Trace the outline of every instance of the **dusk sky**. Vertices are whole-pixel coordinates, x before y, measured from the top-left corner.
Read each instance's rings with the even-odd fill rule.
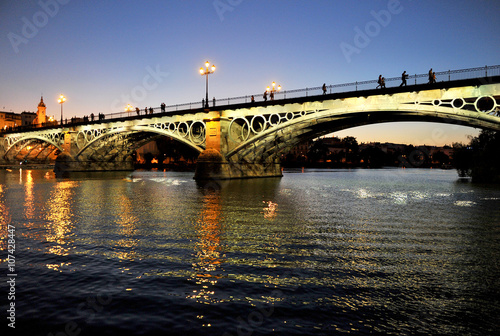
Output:
[[[205,94],[205,79],[197,72],[207,59],[217,66],[216,72],[210,76],[210,97],[221,98],[261,93],[273,80],[287,90],[375,79],[381,74],[387,77],[397,77],[404,70],[411,74],[426,73],[431,66],[435,72],[500,64],[500,0],[399,0],[344,1],[324,0],[295,1],[233,0],[108,1],[48,0],[34,1],[0,0],[0,110],[18,112],[35,111],[42,93],[47,107],[47,114],[59,117],[60,107],[56,100],[61,92],[68,98],[64,106],[64,118],[122,111],[127,104],[140,107],[201,101]],[[341,137],[353,135],[361,142],[372,141],[435,145],[468,142],[466,136],[479,134],[477,129],[430,123],[391,123],[350,129],[334,134]],[[356,33],[370,27],[375,22],[379,27],[364,45],[355,44]],[[356,52],[346,53],[346,44],[356,48]]]

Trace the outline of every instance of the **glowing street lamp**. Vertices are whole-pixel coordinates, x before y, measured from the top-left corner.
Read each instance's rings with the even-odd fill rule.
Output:
[[[276,84],[273,80],[272,84],[272,88],[271,88],[268,86],[267,85],[266,91],[270,93],[270,99],[273,100],[274,100],[274,94],[275,92],[279,92],[281,90],[281,86],[279,84],[277,88],[275,88]]]
[[[208,102],[208,75],[214,73],[215,69],[216,69],[215,65],[212,65],[210,68],[210,64],[207,60],[205,64],[205,68],[204,70],[202,66],[200,69],[200,74],[206,76],[206,91],[205,108],[207,108],[209,107]]]
[[[130,112],[134,109],[133,108],[131,104],[127,104],[126,108],[125,106],[125,111],[128,112],[128,116],[130,116]]]
[[[63,104],[66,100],[66,97],[65,96],[61,94],[58,100],[58,102],[61,106],[61,127],[63,124]]]

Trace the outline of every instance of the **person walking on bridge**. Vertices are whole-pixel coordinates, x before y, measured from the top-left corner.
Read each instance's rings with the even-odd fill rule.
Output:
[[[378,85],[377,85],[376,89],[380,88],[378,87],[382,88],[382,75],[379,75],[378,82],[377,80]]]
[[[322,87],[323,95],[325,95],[327,91],[326,84],[325,82]]]
[[[267,90],[266,90],[263,95],[264,102],[265,101],[267,101]]]
[[[404,85],[405,86],[407,86],[407,82],[408,74],[407,75],[405,70],[402,74],[402,84],[401,82],[400,87]]]

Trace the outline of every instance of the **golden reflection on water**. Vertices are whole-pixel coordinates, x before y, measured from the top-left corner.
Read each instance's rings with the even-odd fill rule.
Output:
[[[52,243],[47,252],[61,256],[68,255],[73,241],[73,227],[74,227],[72,210],[73,202],[73,190],[79,183],[72,181],[63,181],[55,184],[49,198],[46,202],[47,209],[46,214],[47,225],[46,229],[46,241]],[[53,265],[46,264],[48,268],[53,268]]]
[[[25,194],[24,209],[25,217],[28,221],[34,219],[35,210],[34,199],[34,181],[32,173],[32,170],[28,170],[26,173],[26,180],[24,184]]]
[[[10,217],[9,210],[5,203],[5,193],[4,188],[2,184],[0,184],[0,250],[5,251],[7,250],[8,240],[8,226],[11,221]]]
[[[267,206],[263,208],[264,214],[264,218],[268,219],[272,219],[276,217],[277,215],[278,204],[271,201],[268,201],[267,203],[264,201],[265,204],[267,204]]]
[[[219,192],[215,191],[212,193],[207,193],[203,199],[203,207],[196,225],[196,229],[199,241],[196,244],[196,261],[193,265],[194,273],[191,280],[195,280],[200,289],[193,290],[193,294],[187,297],[195,299],[199,302],[208,304],[220,301],[212,297],[216,294],[212,289],[220,276],[216,274],[222,263],[225,256],[221,251],[221,235],[222,207]]]
[[[128,253],[124,251],[117,252],[116,257],[122,260],[127,260],[132,261],[136,258],[137,254],[136,250],[134,249],[138,244],[138,240],[130,237],[134,237],[137,231],[137,224],[139,220],[133,213],[133,209],[132,202],[127,196],[122,195],[119,199],[119,208],[120,210],[118,215],[119,217],[116,223],[120,226],[119,233],[120,238],[115,244],[124,249],[129,249]]]

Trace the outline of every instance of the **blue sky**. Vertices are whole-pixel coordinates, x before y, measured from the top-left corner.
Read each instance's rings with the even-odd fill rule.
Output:
[[[300,1],[288,0],[224,0],[118,1],[38,0],[28,1],[0,0],[0,109],[17,112],[35,110],[42,92],[47,106],[47,114],[58,117],[60,109],[56,99],[61,92],[68,98],[64,108],[65,117],[122,111],[127,103],[140,107],[200,101],[205,96],[205,79],[197,72],[207,59],[218,67],[210,79],[210,95],[220,98],[260,93],[274,80],[286,90],[323,85],[374,79],[381,73],[388,77],[397,77],[404,69],[409,73],[426,73],[430,67],[437,71],[499,64],[500,44],[500,2],[493,0],[439,0],[393,0],[349,1],[319,0]],[[470,128],[437,124],[409,123],[390,123],[346,130],[335,134],[341,136],[354,135],[359,142],[382,141],[437,145],[467,140],[465,135],[475,135],[479,131]],[[350,54],[343,53],[342,45],[356,46],[356,29],[363,31],[376,19],[374,12],[381,20],[378,27],[357,51]]]

